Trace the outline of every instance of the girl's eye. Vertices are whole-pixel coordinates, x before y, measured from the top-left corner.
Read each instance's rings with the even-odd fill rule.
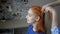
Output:
[[[28,16],[32,17],[31,16],[30,13]]]

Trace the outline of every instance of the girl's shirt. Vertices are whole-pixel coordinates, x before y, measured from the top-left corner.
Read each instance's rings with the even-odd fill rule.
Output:
[[[33,31],[33,26],[31,25],[28,26],[27,34],[37,34],[37,32],[35,31]],[[40,32],[40,34],[44,34],[44,32]]]

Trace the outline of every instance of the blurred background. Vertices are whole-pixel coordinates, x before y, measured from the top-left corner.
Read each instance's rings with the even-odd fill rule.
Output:
[[[0,0],[0,34],[26,34],[26,33],[28,26],[27,21],[26,23],[26,18],[25,18],[27,14],[28,9],[32,6],[36,5],[37,6],[42,6],[48,3],[50,3],[55,1],[57,0]],[[45,22],[46,30],[47,34],[52,34],[50,32],[52,19],[50,20],[47,19],[47,13],[44,15],[46,15],[45,18]],[[53,7],[57,10],[58,20],[58,24],[60,21],[60,17],[59,12],[60,14],[59,10],[60,12],[59,8],[60,10],[60,6],[56,6],[58,7]],[[52,15],[51,16],[52,18]]]

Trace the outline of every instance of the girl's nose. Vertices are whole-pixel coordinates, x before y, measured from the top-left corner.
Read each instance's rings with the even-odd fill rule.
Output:
[[[27,16],[26,17],[27,19]]]

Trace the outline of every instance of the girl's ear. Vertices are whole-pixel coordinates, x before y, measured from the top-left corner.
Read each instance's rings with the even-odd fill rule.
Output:
[[[38,15],[36,18],[36,20],[37,22],[40,18]]]

